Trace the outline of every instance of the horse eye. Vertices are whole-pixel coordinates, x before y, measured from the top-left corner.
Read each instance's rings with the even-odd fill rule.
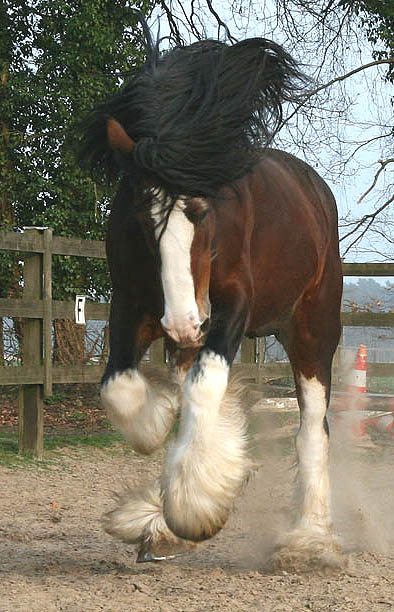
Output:
[[[209,212],[209,208],[204,208],[202,209],[195,209],[190,210],[186,209],[184,212],[187,218],[194,224],[201,224],[206,217]]]

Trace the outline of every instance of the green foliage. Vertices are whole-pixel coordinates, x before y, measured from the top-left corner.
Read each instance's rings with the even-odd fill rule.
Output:
[[[130,66],[143,60],[143,45],[140,27],[126,0],[74,0],[6,0],[0,3],[0,227],[35,225],[52,227],[56,235],[81,237],[88,239],[103,239],[111,191],[97,185],[77,166],[73,150],[73,143],[69,136],[73,127],[100,101],[116,90]],[[109,295],[109,282],[105,262],[75,258],[57,258],[54,265],[54,298],[65,299],[75,292],[84,292],[94,299]],[[13,263],[3,257],[4,263],[0,272],[1,292],[5,295],[15,282],[10,273]],[[149,10],[152,0],[138,0],[134,4],[145,13]]]
[[[394,4],[393,0],[342,0],[341,6],[351,8],[355,14],[359,16],[363,28],[368,38],[372,44],[378,47],[374,52],[374,57],[377,59],[394,58]],[[394,82],[394,66],[391,64],[388,69],[387,76],[389,80]]]

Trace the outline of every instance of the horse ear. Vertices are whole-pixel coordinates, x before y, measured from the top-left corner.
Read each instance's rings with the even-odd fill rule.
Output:
[[[107,133],[109,146],[114,150],[122,153],[127,154],[131,153],[134,148],[136,143],[130,138],[120,123],[114,119],[111,118],[107,120]]]

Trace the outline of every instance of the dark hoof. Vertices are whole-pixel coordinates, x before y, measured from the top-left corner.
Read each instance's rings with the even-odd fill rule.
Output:
[[[160,556],[148,551],[146,552],[140,551],[137,556],[136,563],[140,563],[155,562],[165,561],[173,559],[186,553],[177,553],[170,555]]]
[[[156,545],[150,544],[146,544],[141,547],[138,552],[136,562],[137,563],[157,562],[170,560],[186,554],[195,548],[195,543],[178,540],[178,542],[162,542]]]

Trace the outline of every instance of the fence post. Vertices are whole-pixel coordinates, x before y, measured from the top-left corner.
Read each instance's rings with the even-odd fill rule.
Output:
[[[258,347],[257,370],[257,383],[260,385],[264,383],[265,379],[263,373],[264,369],[265,353],[265,337],[259,337],[257,341],[258,341]]]
[[[165,365],[165,356],[164,339],[160,338],[152,343],[150,347],[150,362],[155,365]]]
[[[40,458],[43,452],[43,385],[39,384],[23,385],[19,393],[19,452],[30,452]],[[22,354],[24,367],[42,365],[42,331],[43,323],[41,319],[25,319],[23,331],[23,349]],[[42,256],[38,254],[26,254],[24,260],[24,275],[23,298],[40,300],[42,296]],[[38,230],[26,230],[35,235],[39,235]]]
[[[244,337],[241,344],[241,364],[254,364],[257,369],[256,360],[256,338],[248,338]],[[257,380],[257,371],[253,375],[255,379],[255,383]]]
[[[43,346],[44,368],[44,397],[53,395],[52,384],[52,240],[53,230],[48,228],[43,231],[44,246],[43,261],[43,284],[42,288],[43,308]]]

